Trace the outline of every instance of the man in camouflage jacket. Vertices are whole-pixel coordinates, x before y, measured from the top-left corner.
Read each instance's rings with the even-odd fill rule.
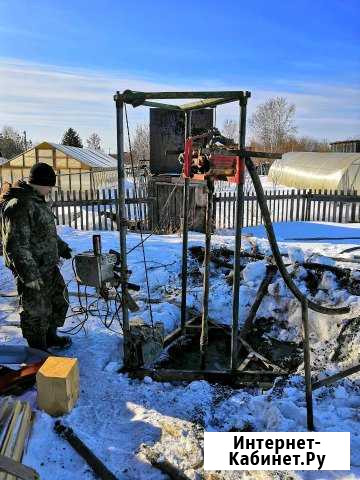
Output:
[[[66,347],[70,342],[68,337],[58,336],[56,331],[57,327],[63,326],[68,308],[68,292],[63,278],[58,267],[59,257],[71,259],[71,249],[57,234],[53,213],[45,201],[45,197],[56,183],[55,171],[48,165],[43,163],[37,163],[30,171],[29,183],[20,181],[3,194],[0,202],[3,251],[5,264],[14,274],[20,299],[21,310],[20,315],[22,332],[31,347],[43,349],[54,346]]]

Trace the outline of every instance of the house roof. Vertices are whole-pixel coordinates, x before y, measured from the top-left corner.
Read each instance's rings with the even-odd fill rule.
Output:
[[[275,161],[272,165],[269,172],[269,177],[278,184],[298,188],[323,189],[335,190],[339,188],[342,179],[344,175],[353,164],[360,166],[360,153],[351,153],[329,152],[322,153],[318,152],[291,152],[283,155],[281,159]]]

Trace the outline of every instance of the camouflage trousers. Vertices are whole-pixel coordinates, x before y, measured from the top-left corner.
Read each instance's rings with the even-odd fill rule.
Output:
[[[44,339],[49,328],[54,327],[54,328],[63,326],[68,308],[68,291],[59,269],[56,267],[55,269],[42,275],[43,286],[40,291],[27,287],[17,278],[17,287],[20,300],[20,321],[23,337],[32,343]]]

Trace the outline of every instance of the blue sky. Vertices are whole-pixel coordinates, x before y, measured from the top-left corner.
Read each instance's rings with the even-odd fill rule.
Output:
[[[115,146],[113,92],[127,88],[150,90],[170,89],[246,89],[253,92],[249,107],[250,114],[258,104],[275,95],[285,96],[297,106],[296,122],[299,128],[298,133],[333,140],[360,135],[360,29],[358,25],[360,0],[266,1],[154,1],[49,1],[0,0],[0,125],[9,124],[21,130],[26,129],[33,139],[58,141],[65,128],[73,125],[84,139],[94,130],[103,137],[106,148]],[[147,121],[147,109],[130,109],[131,124]],[[234,107],[219,108],[218,121],[236,116]]]

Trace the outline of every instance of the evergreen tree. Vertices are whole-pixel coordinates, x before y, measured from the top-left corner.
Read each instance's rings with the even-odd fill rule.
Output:
[[[77,147],[83,148],[82,142],[80,136],[74,129],[70,128],[64,133],[61,143],[64,145],[72,146]]]

